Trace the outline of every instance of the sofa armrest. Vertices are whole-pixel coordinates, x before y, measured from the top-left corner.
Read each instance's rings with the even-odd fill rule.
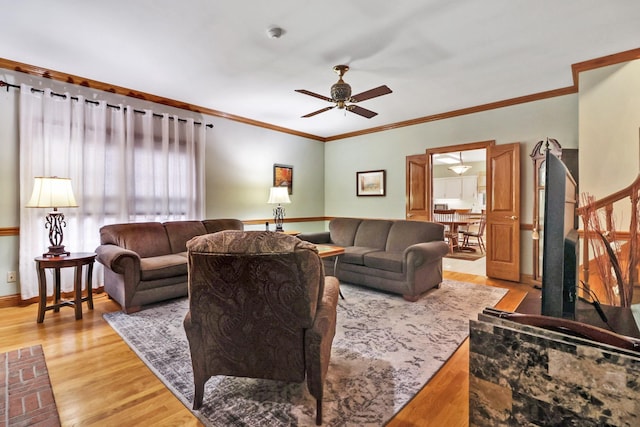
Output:
[[[318,305],[315,318],[312,327],[306,331],[305,338],[305,355],[307,362],[306,372],[307,374],[307,383],[310,393],[320,401],[323,394],[323,387],[330,360],[332,343],[335,334],[337,318],[337,307],[339,291],[339,282],[337,278],[332,276],[325,276],[324,292]]]
[[[96,248],[97,260],[102,264],[116,273],[124,274],[126,269],[131,267],[133,265],[136,271],[140,271],[140,256],[135,252],[115,245],[105,244],[106,245],[101,245]]]
[[[297,236],[299,239],[310,242],[316,244],[324,244],[331,243],[330,238],[330,234],[329,230],[324,232],[320,232],[302,233]]]
[[[407,265],[408,266],[418,267],[423,264],[441,259],[449,252],[449,247],[447,243],[443,241],[434,241],[430,242],[425,242],[412,245],[405,249],[403,258]]]

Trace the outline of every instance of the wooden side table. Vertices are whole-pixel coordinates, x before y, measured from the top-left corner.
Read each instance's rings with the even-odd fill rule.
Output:
[[[320,258],[327,258],[334,257],[334,276],[337,276],[337,271],[339,256],[345,253],[344,247],[329,245],[315,244],[318,251]],[[345,299],[340,289],[339,294],[342,299]]]
[[[82,319],[82,302],[87,300],[89,309],[93,309],[92,290],[92,275],[94,262],[96,255],[95,253],[71,253],[71,255],[55,257],[36,257],[35,259],[38,276],[39,292],[39,305],[37,323],[43,323],[45,311],[52,310],[58,313],[61,306],[71,306],[75,307],[75,316],[76,320]],[[74,300],[61,300],[60,268],[75,267],[74,282]],[[46,306],[47,293],[46,278],[45,269],[54,269],[54,304]],[[82,272],[85,265],[87,266],[86,271],[87,296],[82,298]]]

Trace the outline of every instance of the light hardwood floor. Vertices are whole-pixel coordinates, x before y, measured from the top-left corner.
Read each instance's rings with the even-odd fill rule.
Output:
[[[119,306],[102,293],[94,296],[95,309],[91,311],[83,305],[83,320],[75,321],[73,309],[62,308],[60,313],[46,312],[44,324],[36,324],[37,306],[0,308],[0,351],[7,351],[27,346],[42,344],[60,417],[63,426],[197,426],[201,424],[190,412],[161,382],[129,348],[102,318],[103,313],[119,310]],[[388,425],[393,427],[406,426],[468,426],[468,340],[458,350],[435,376],[421,391]],[[506,288],[510,291],[497,306],[503,309],[514,309],[526,295],[529,286],[460,273],[445,272],[445,278]]]

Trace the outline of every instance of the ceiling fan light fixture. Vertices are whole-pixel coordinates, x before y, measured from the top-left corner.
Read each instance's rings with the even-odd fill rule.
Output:
[[[351,96],[351,88],[349,84],[345,83],[341,79],[331,87],[331,95],[332,99],[336,102],[344,102],[348,100]]]
[[[459,164],[448,167],[448,169],[459,175],[461,175],[468,171],[472,167],[468,165],[464,165],[462,160],[462,156],[461,151],[459,155],[460,160]]]
[[[338,103],[338,108],[344,108],[344,102],[347,102],[351,96],[351,86],[343,81],[342,77],[349,69],[349,65],[337,65],[332,68],[339,75],[339,79],[331,88],[331,97],[333,101]]]
[[[337,65],[332,68],[339,75],[339,79],[335,84],[331,86],[331,98],[303,89],[297,89],[294,91],[336,104],[332,106],[324,108],[302,116],[302,118],[308,118],[335,108],[341,109],[369,119],[376,116],[376,112],[367,109],[354,104],[356,103],[380,96],[392,93],[391,89],[384,85],[362,92],[352,96],[351,86],[343,81],[342,76],[349,70],[349,66],[345,65]]]

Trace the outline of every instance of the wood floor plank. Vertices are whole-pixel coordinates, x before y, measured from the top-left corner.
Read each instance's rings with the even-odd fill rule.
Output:
[[[94,298],[95,309],[91,311],[83,305],[83,319],[76,322],[73,309],[64,308],[58,313],[46,312],[44,323],[36,324],[37,305],[0,308],[0,351],[7,351],[27,346],[42,344],[62,425],[91,426],[117,425],[194,426],[202,425],[191,413],[162,383],[103,319],[103,313],[121,310],[119,306],[104,294],[97,294]],[[466,340],[430,382],[387,425],[392,427],[407,426],[466,426],[468,422],[468,340]],[[527,285],[493,280],[480,276],[445,272],[445,278],[510,289],[508,293],[497,306],[510,311],[515,308],[530,289]]]

